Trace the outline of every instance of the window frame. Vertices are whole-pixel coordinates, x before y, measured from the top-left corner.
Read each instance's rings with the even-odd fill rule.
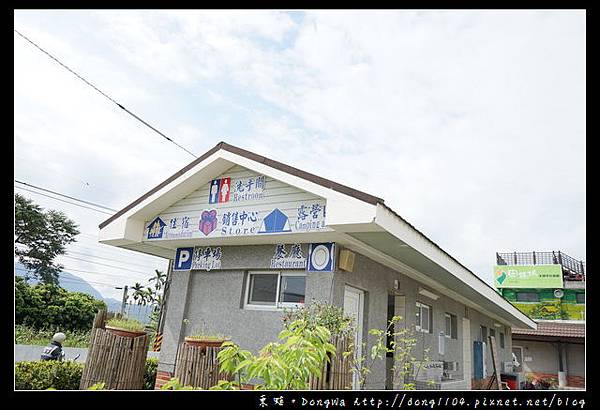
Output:
[[[282,279],[283,276],[306,277],[306,272],[302,271],[281,271],[257,270],[255,271],[247,271],[246,284],[245,288],[243,309],[250,310],[255,310],[278,311],[282,310],[285,308],[297,308],[305,305],[305,303],[285,302],[280,302],[280,294]],[[263,305],[259,304],[254,304],[250,302],[250,297],[252,277],[254,275],[277,275],[277,283],[276,287],[275,300],[274,304],[267,304]]]
[[[416,301],[416,308],[419,312],[419,323],[415,325],[416,330],[425,333],[431,334],[433,331],[433,309],[431,305],[428,305],[422,302]],[[428,329],[424,329],[421,325],[423,322],[423,308],[426,308],[428,311],[427,324],[428,322]],[[416,314],[415,317],[416,319]]]
[[[458,327],[457,316],[451,313],[447,312],[444,313],[445,323],[445,337],[449,339],[453,339],[457,340],[458,338]],[[447,332],[446,322],[449,318],[450,322],[450,333]],[[455,326],[453,328],[452,324],[452,321],[453,317],[455,322]]]

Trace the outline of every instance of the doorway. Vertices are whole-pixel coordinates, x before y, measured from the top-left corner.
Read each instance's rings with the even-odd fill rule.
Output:
[[[364,295],[364,291],[355,288],[350,286],[345,286],[344,299],[344,305],[343,310],[345,314],[354,318],[356,326],[356,332],[354,336],[355,354],[355,358],[361,357],[362,353],[363,327]],[[359,390],[360,388],[359,375],[355,372],[353,374],[353,390]]]
[[[513,364],[513,371],[517,373],[519,373],[523,371],[522,365],[523,361],[523,348],[520,346],[513,346],[512,348]]]

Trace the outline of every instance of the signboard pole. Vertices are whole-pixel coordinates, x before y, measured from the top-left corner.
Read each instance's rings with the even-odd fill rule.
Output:
[[[500,374],[499,366],[499,362],[497,352],[495,337],[493,336],[488,336],[491,351],[493,368],[494,372],[486,389],[491,389],[495,380],[498,390],[502,390],[502,384]],[[485,351],[484,353],[484,361],[485,359]]]

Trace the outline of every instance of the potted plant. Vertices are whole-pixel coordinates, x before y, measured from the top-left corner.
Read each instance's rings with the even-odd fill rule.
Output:
[[[106,330],[113,334],[124,337],[133,338],[145,335],[145,325],[137,320],[129,318],[113,318],[109,320],[105,326]]]
[[[225,336],[220,334],[206,334],[200,333],[185,337],[185,342],[188,346],[203,347],[220,347],[226,341],[230,340],[229,336]]]
[[[193,328],[192,335],[184,337],[184,341],[186,345],[195,347],[199,347],[203,348],[202,350],[207,347],[220,347],[225,341],[229,341],[231,337],[223,335],[219,333],[214,333],[207,331],[204,320],[199,328],[195,327]],[[184,325],[189,325],[190,323],[189,319],[183,319]]]

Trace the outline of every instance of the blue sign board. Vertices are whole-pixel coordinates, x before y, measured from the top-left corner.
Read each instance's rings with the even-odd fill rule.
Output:
[[[176,253],[175,260],[173,268],[174,271],[186,270],[190,270],[192,266],[193,257],[194,251],[194,247],[190,247],[186,248],[177,248]]]
[[[148,233],[147,238],[149,239],[153,239],[162,238],[163,234],[164,228],[167,225],[159,218],[161,217],[157,217],[147,226],[148,230]]]
[[[274,210],[264,217],[263,222],[261,228],[257,233],[272,233],[287,232],[291,232],[288,216],[281,211],[276,207]]]
[[[209,204],[214,204],[219,202],[220,186],[221,179],[215,179],[211,181],[209,191]]]
[[[309,246],[308,258],[307,271],[312,272],[331,272],[334,270],[335,260],[335,243],[311,243]]]

